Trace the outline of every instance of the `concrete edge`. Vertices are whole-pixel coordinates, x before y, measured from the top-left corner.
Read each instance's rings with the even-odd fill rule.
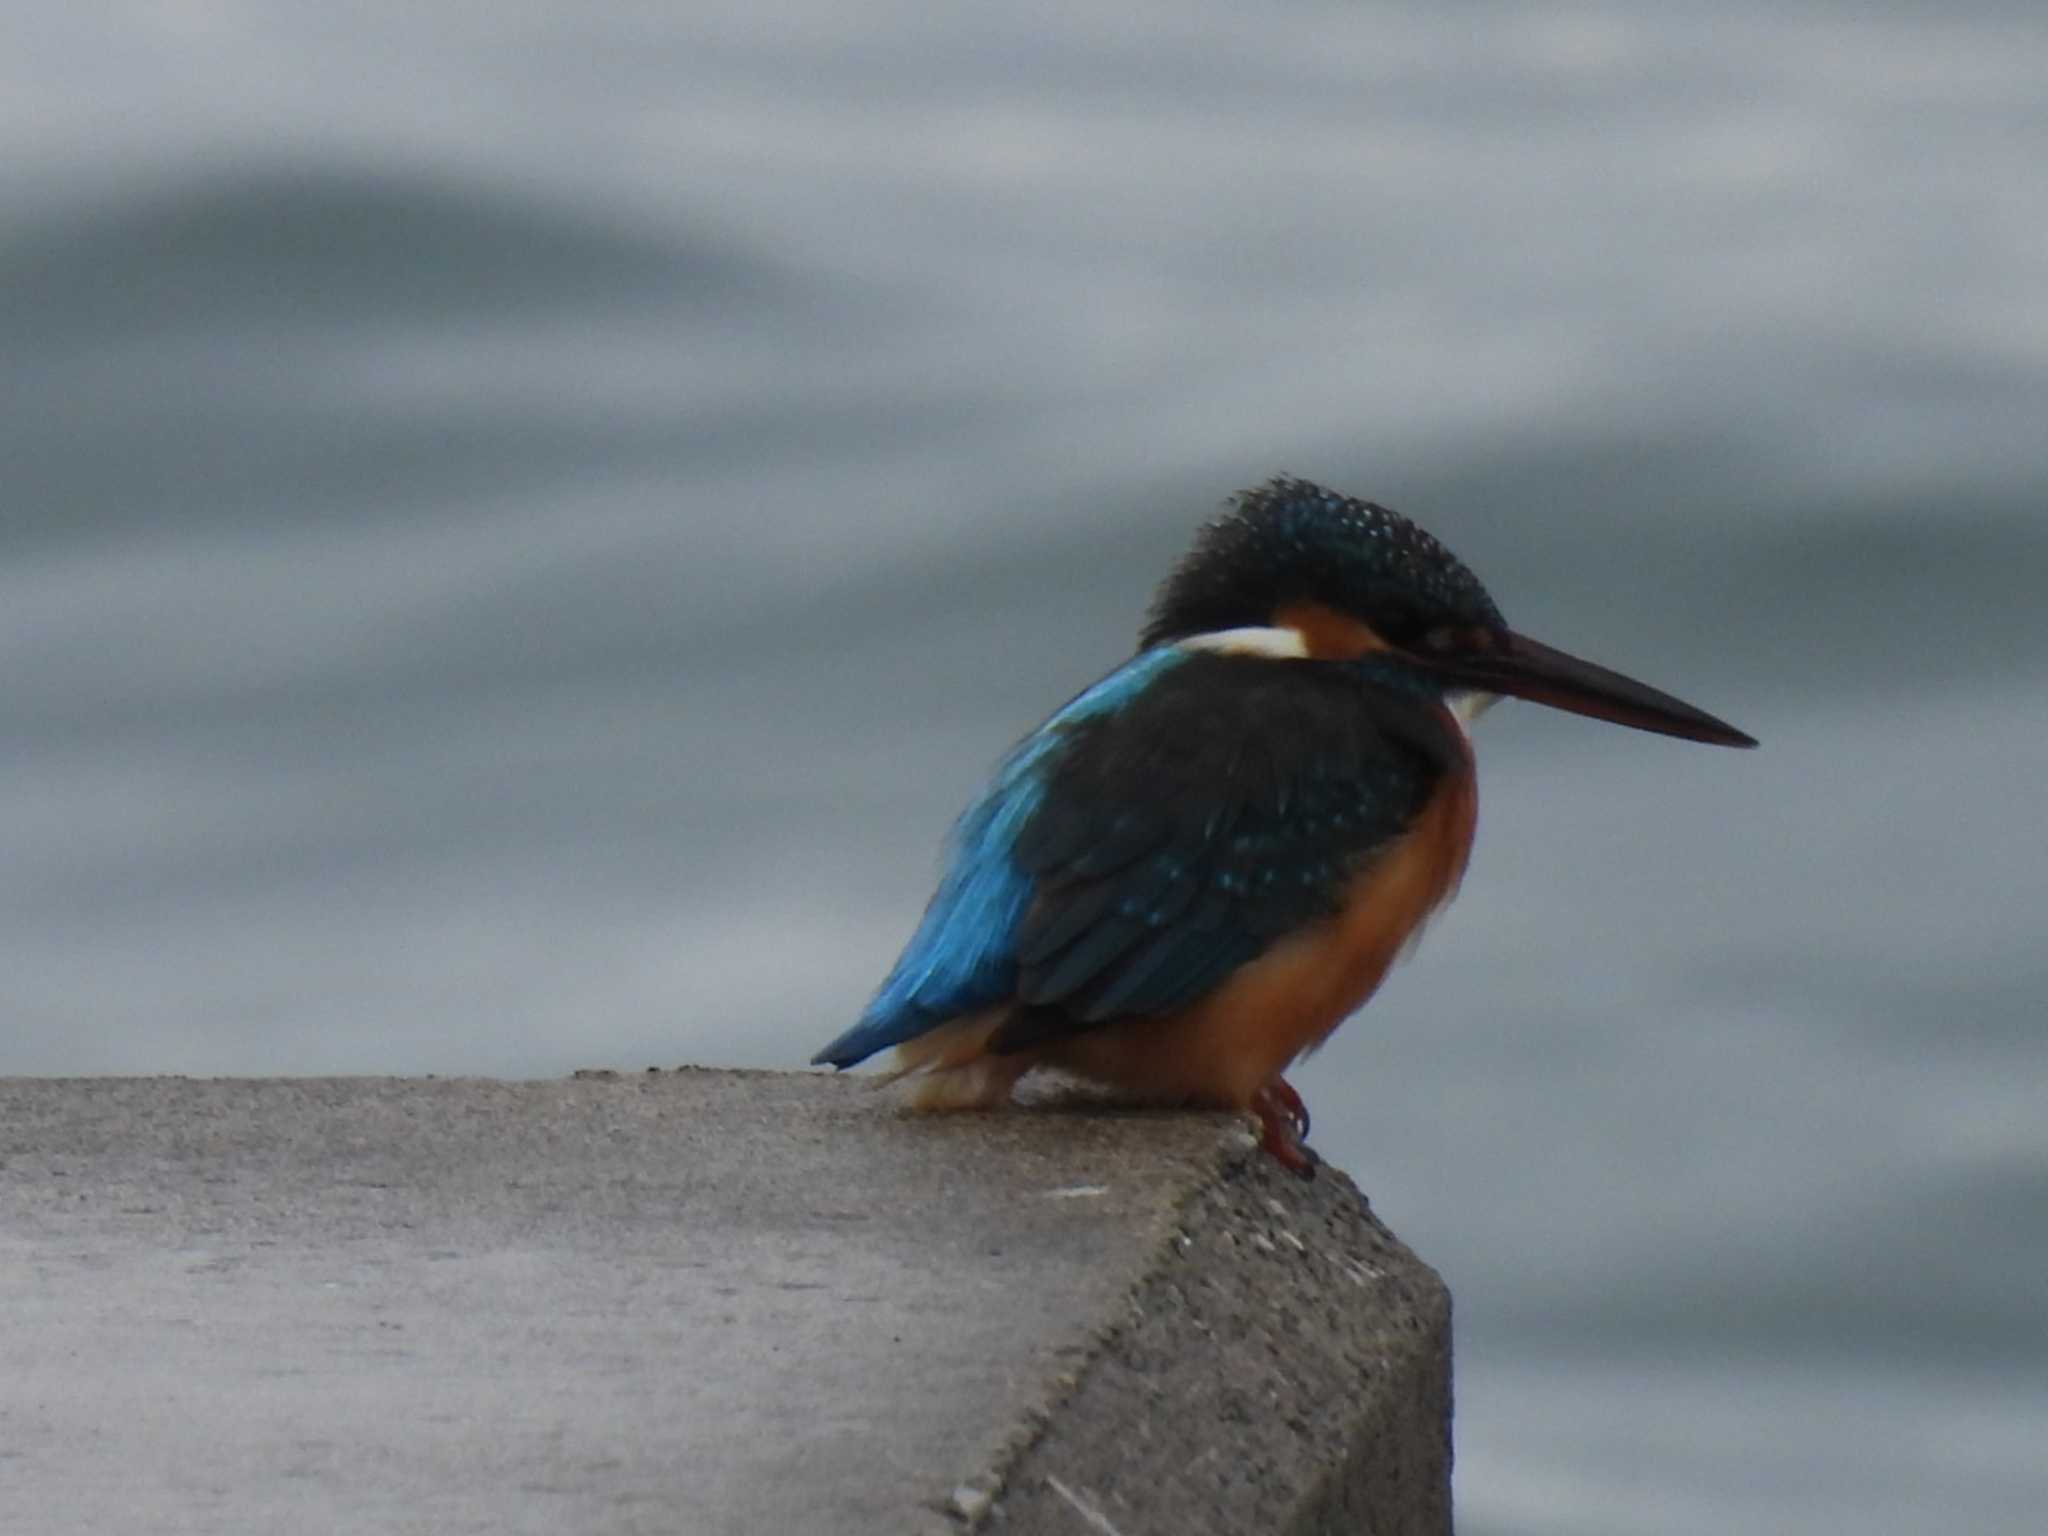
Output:
[[[977,1391],[970,1371],[935,1423],[970,1424],[860,1527],[960,1536],[980,1530],[1124,1535],[1352,1531],[1442,1534],[1449,1531],[1450,1302],[1439,1279],[1381,1225],[1351,1182],[1333,1168],[1304,1183],[1257,1151],[1234,1116],[1138,1112],[1062,1097],[982,1119],[853,1113],[794,1073],[593,1069],[560,1079],[312,1080],[91,1079],[86,1117],[44,1078],[9,1131],[35,1151],[18,1190],[75,1259],[82,1231],[116,1239],[146,1267],[169,1239],[208,1296],[224,1276],[261,1280],[268,1268],[219,1267],[246,1236],[312,1231],[315,1257],[392,1232],[410,1254],[418,1222],[486,1237],[544,1214],[555,1237],[674,1236],[680,1110],[722,1102],[726,1119],[698,1129],[744,1167],[780,1170],[764,1187],[697,1169],[709,1219],[752,1218],[771,1195],[771,1231],[800,1231],[849,1197],[831,1150],[854,1131],[882,1174],[967,1203],[976,1290],[942,1292],[974,1335],[1029,1312],[1038,1342]],[[1002,1202],[1039,1196],[1080,1169],[1092,1183],[1050,1193],[1102,1195],[1068,1220]],[[554,1086],[670,1078],[684,1094],[561,1095]],[[915,1229],[892,1236],[895,1262],[919,1273],[943,1256]],[[266,1293],[275,1327],[297,1327],[306,1274]],[[437,1283],[496,1296],[506,1279],[487,1265]],[[801,1445],[809,1399],[799,1393],[774,1439]],[[86,1204],[75,1176],[147,1194]],[[702,1265],[668,1265],[669,1301],[688,1295]],[[987,1263],[1020,1228],[1036,1234],[1010,1265]],[[671,1487],[672,1463],[660,1460],[640,1479],[653,1497]],[[430,1303],[406,1315],[420,1339],[440,1338]],[[222,1338],[243,1338],[247,1315],[215,1312]],[[418,1486],[440,1488],[446,1467],[426,1459]],[[586,1497],[619,1477],[611,1461],[601,1480],[567,1490]],[[796,1163],[761,1163],[765,1148],[786,1144]],[[379,1318],[391,1309],[375,1284],[365,1293]],[[915,1380],[898,1380],[906,1409],[919,1402]],[[819,1196],[810,1181],[827,1172],[836,1195]],[[635,1148],[652,1160],[620,1169]]]
[[[1262,1530],[1298,1536],[1357,1532],[1447,1536],[1451,1529],[1451,1298],[1441,1279],[1380,1223],[1349,1178],[1326,1166],[1312,1183],[1287,1174],[1232,1133],[1219,1136],[1215,1168],[1184,1196],[1150,1266],[1076,1368],[1055,1379],[1043,1408],[1018,1427],[994,1461],[954,1492],[947,1514],[928,1531],[1095,1532],[1099,1536],[1192,1536]]]

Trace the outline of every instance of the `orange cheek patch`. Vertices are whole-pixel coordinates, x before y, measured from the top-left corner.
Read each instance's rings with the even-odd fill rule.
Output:
[[[1367,623],[1321,603],[1303,601],[1286,605],[1275,611],[1273,619],[1275,627],[1291,629],[1300,634],[1309,658],[1327,660],[1351,660],[1370,653],[1390,649],[1386,641]]]

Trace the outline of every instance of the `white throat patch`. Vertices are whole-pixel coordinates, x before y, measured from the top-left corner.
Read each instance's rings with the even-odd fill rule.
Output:
[[[1468,730],[1477,719],[1499,701],[1500,695],[1481,691],[1457,691],[1446,697],[1446,706],[1460,725]]]

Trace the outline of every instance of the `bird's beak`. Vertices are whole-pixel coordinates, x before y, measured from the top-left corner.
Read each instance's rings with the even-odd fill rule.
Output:
[[[1430,656],[1431,668],[1465,687],[1523,698],[1579,714],[1653,732],[1711,744],[1745,748],[1757,746],[1756,740],[1713,716],[1656,689],[1513,632],[1488,631],[1483,645]]]

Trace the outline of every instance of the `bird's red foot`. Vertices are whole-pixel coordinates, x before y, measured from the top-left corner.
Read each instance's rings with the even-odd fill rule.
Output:
[[[1309,1116],[1305,1105],[1295,1090],[1281,1079],[1275,1078],[1254,1095],[1249,1107],[1258,1118],[1262,1128],[1260,1147],[1284,1167],[1304,1178],[1313,1178],[1319,1158],[1303,1143],[1309,1127]]]
[[[1311,1130],[1310,1114],[1306,1105],[1296,1090],[1282,1078],[1276,1077],[1267,1086],[1266,1090],[1291,1119],[1296,1137],[1305,1141]]]

